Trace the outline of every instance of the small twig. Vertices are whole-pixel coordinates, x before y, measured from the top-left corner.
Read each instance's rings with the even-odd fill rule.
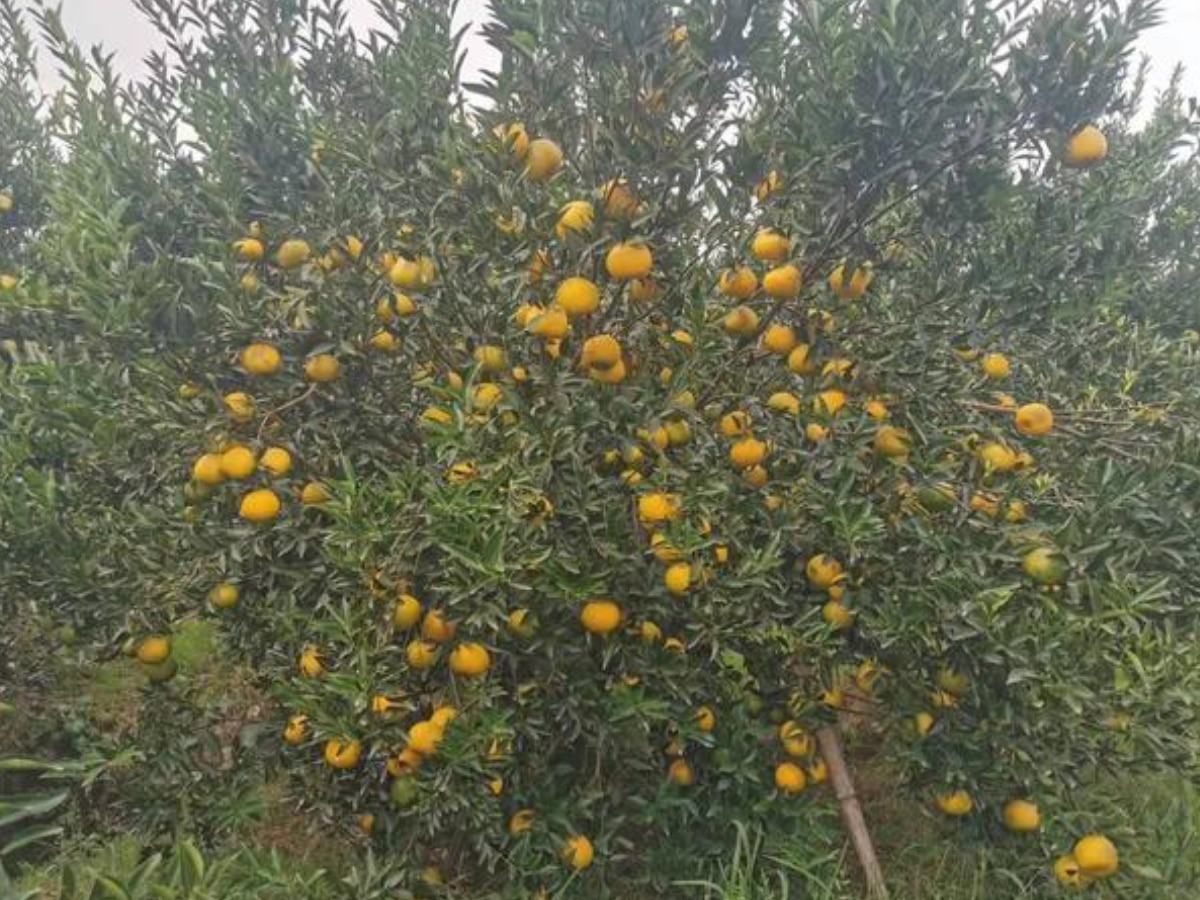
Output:
[[[317,388],[317,384],[313,383],[299,396],[266,413],[261,423],[256,436],[256,443],[261,443],[267,424],[273,417],[278,418],[280,413],[303,402],[314,394]]]

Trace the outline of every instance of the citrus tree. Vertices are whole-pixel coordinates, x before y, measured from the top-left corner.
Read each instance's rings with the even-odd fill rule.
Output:
[[[209,617],[278,711],[259,749],[290,774],[296,795],[323,820],[358,826],[427,884],[522,897],[539,890],[606,896],[619,884],[666,884],[726,848],[731,818],[802,834],[826,817],[816,731],[856,721],[884,742],[909,788],[968,837],[1011,846],[1022,879],[1072,887],[1112,884],[1119,852],[1085,808],[1088,783],[1127,765],[1195,766],[1195,386],[1196,123],[1171,93],[1137,132],[1131,44],[1157,18],[1155,2],[701,2],[494,0],[485,33],[500,66],[465,84],[451,5],[375,0],[380,30],[353,35],[339,0],[137,0],[166,41],[141,83],[126,84],[68,40],[54,12],[33,13],[67,84],[49,107],[36,92],[26,19],[5,3],[4,174],[3,300],[12,366],[3,395],[20,427],[4,437],[5,602],[20,618],[83,630],[91,657],[125,646],[154,684],[144,729],[157,798],[189,769],[178,728],[207,714],[171,647],[184,622]]]

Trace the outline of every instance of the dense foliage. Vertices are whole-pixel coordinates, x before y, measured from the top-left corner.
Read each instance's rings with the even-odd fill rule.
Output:
[[[1079,811],[1098,776],[1131,766],[1195,770],[1200,664],[1195,642],[1200,478],[1196,119],[1170,91],[1140,128],[1131,45],[1157,17],[1153,0],[710,1],[494,0],[486,33],[502,64],[466,85],[450,4],[375,0],[381,30],[352,35],[339,0],[136,0],[166,40],[141,83],[127,84],[68,40],[56,14],[1,3],[0,187],[12,201],[0,228],[0,308],[7,370],[0,385],[0,549],[9,701],[31,712],[10,749],[110,755],[132,744],[140,762],[79,818],[167,826],[182,810],[202,836],[231,825],[214,787],[269,768],[318,822],[362,827],[411,884],[448,879],[461,896],[610,895],[618,885],[665,885],[726,852],[733,820],[798,834],[829,825],[811,733],[840,719],[881,739],[906,787],[977,840],[1019,842],[1019,877],[1040,885],[1105,877],[1103,860],[1074,875],[1051,867],[1082,835],[1120,827]],[[56,704],[55,680],[83,684],[124,650],[149,683],[133,722]],[[238,694],[196,677],[169,642],[212,622]],[[37,89],[30,25],[44,35],[66,84],[52,99]],[[1040,834],[1004,835],[1007,802],[1036,802]]]

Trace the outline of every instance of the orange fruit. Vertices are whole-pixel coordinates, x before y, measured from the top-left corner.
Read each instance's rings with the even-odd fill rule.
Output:
[[[765,274],[762,281],[762,286],[765,292],[776,299],[792,299],[799,295],[802,285],[802,274],[799,268],[793,264],[787,264],[772,269]]]
[[[324,759],[327,765],[336,769],[348,769],[357,766],[361,757],[362,747],[361,743],[356,740],[337,738],[326,742],[324,749]]]
[[[615,280],[626,281],[648,276],[653,267],[653,257],[651,251],[645,244],[638,242],[623,242],[614,245],[606,254],[605,265],[608,275]]]
[[[1108,151],[1108,141],[1101,130],[1090,124],[1076,131],[1069,139],[1064,150],[1064,160],[1068,165],[1082,168],[1094,165],[1106,158]]]
[[[785,795],[794,796],[799,795],[805,788],[807,779],[804,770],[797,764],[790,762],[782,762],[776,766],[774,774],[774,782],[778,790]]]
[[[277,348],[269,344],[263,343],[252,343],[242,350],[239,359],[242,367],[250,374],[260,376],[270,375],[278,371],[282,364],[282,358]]]
[[[491,667],[491,658],[487,649],[483,644],[471,642],[461,644],[452,651],[449,658],[449,668],[456,675],[468,678],[475,677],[485,674]]]
[[[308,380],[315,383],[327,383],[335,381],[340,376],[340,365],[336,357],[327,353],[322,353],[309,358],[305,365],[305,375]]]
[[[525,157],[526,165],[526,173],[530,180],[537,182],[548,180],[563,166],[563,153],[560,147],[552,140],[540,138],[529,143],[528,152]]]
[[[435,609],[426,613],[422,621],[421,634],[424,639],[438,644],[445,643],[453,639],[457,631],[457,623],[446,619],[444,614],[441,610]]]
[[[1054,422],[1053,415],[1049,407],[1041,403],[1031,403],[1021,406],[1015,413],[1015,424],[1018,431],[1025,435],[1037,437],[1046,435],[1052,430]]]
[[[281,508],[281,501],[274,491],[265,488],[255,490],[248,493],[241,499],[239,511],[242,518],[250,522],[259,523],[270,521],[277,517]]]
[[[622,611],[619,605],[609,600],[593,600],[584,605],[580,614],[580,620],[584,629],[591,634],[607,635],[615,631],[620,625],[622,618]]]
[[[771,229],[764,229],[757,233],[752,242],[751,251],[757,259],[767,262],[779,262],[786,258],[791,249],[791,242],[789,238]]]

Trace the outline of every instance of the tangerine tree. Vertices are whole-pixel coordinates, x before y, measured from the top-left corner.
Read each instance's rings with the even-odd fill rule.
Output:
[[[1196,188],[1193,118],[1170,93],[1146,127],[1132,131],[1131,45],[1156,19],[1156,2],[683,2],[493,0],[485,32],[500,66],[465,83],[452,5],[375,0],[379,30],[354,35],[339,0],[137,0],[165,40],[142,82],[127,84],[68,40],[55,12],[33,13],[65,77],[55,106],[39,105],[26,20],[6,3],[5,172],[12,168],[4,304],[14,366],[4,391],[22,427],[5,440],[6,602],[27,616],[30,603],[85,631],[93,648],[127,646],[150,676],[162,778],[177,785],[186,761],[169,764],[175,724],[203,713],[172,652],[171,635],[187,620],[209,616],[276,706],[272,735],[251,746],[290,774],[297,797],[324,819],[360,822],[374,845],[403,853],[410,877],[514,897],[545,889],[606,896],[616,881],[663,885],[727,846],[730,818],[801,834],[830,806],[808,800],[828,775],[813,734],[854,720],[882,741],[911,789],[970,836],[1010,846],[1022,879],[1086,887],[1118,873],[1117,850],[1081,805],[1091,780],[1135,760],[1182,767],[1195,764],[1194,538],[1188,519],[1197,474],[1195,304]]]

